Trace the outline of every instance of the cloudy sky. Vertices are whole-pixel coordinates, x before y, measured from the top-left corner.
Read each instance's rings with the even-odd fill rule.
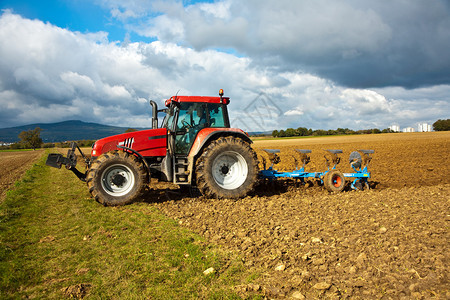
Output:
[[[0,128],[29,124],[76,120],[128,127],[150,127],[151,110],[147,100],[154,99],[161,107],[164,100],[173,95],[216,95],[221,87],[231,99],[229,109],[233,126],[252,131],[305,127],[316,129],[349,128],[353,129],[386,128],[393,124],[416,127],[419,122],[432,123],[438,119],[450,118],[450,3],[446,0],[400,0],[384,1],[362,0],[225,0],[221,1],[95,0],[0,0]]]

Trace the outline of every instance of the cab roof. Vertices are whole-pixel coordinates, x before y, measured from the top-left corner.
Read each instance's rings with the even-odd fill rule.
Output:
[[[225,104],[228,105],[230,101],[228,97],[221,97],[201,96],[172,96],[171,98],[166,100],[165,103],[166,106],[169,107],[171,102],[173,101],[178,103],[189,102],[211,103]]]

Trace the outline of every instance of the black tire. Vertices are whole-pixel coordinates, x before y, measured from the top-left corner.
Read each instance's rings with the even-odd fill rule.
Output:
[[[324,177],[324,185],[329,192],[340,192],[344,189],[345,185],[345,178],[343,174],[340,171],[336,170],[329,170]]]
[[[196,164],[196,170],[197,186],[203,195],[214,198],[240,198],[245,196],[252,191],[257,180],[258,170],[258,163],[257,156],[255,152],[248,143],[239,138],[230,136],[228,137],[222,137],[212,142],[204,149]]]
[[[143,194],[148,176],[145,168],[142,162],[134,155],[121,151],[112,151],[99,156],[92,164],[88,172],[86,180],[89,191],[96,201],[106,206],[116,206],[125,205],[133,202]]]

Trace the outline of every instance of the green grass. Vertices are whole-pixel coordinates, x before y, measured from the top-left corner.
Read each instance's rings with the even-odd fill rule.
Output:
[[[39,148],[35,150],[31,149],[0,149],[0,152],[17,152],[30,151],[34,151],[41,150],[43,149]]]
[[[26,173],[21,182],[17,183],[0,206],[0,298],[61,298],[82,296],[74,287],[83,285],[87,298],[148,299],[232,299],[239,298],[231,288],[258,276],[246,270],[235,254],[222,252],[219,248],[210,245],[201,237],[181,227],[173,220],[166,217],[149,203],[139,203],[117,208],[103,207],[90,198],[86,186],[65,169],[58,170],[45,166],[46,155]],[[202,272],[211,266],[217,271],[207,277]]]

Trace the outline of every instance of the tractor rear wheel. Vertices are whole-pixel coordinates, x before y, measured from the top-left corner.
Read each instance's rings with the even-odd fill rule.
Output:
[[[238,198],[243,197],[253,189],[257,180],[258,168],[258,163],[256,154],[249,144],[241,139],[229,136],[231,137],[222,137],[214,141],[204,149],[196,164],[196,169],[197,185],[202,194],[209,197],[218,198]]]
[[[343,174],[340,171],[336,170],[329,170],[324,177],[324,185],[329,192],[340,192],[344,189],[345,185],[345,178]]]
[[[86,180],[89,190],[94,199],[106,206],[118,206],[128,204],[134,201],[142,195],[146,184],[147,173],[141,161],[135,156],[122,151],[112,151],[99,156],[92,164],[88,172]]]

